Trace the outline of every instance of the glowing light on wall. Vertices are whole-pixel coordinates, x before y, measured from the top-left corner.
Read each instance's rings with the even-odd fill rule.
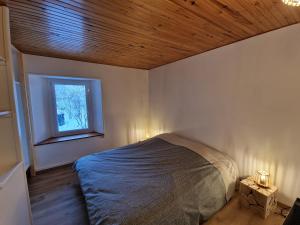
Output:
[[[286,4],[290,6],[300,6],[300,0],[282,0],[284,4]]]

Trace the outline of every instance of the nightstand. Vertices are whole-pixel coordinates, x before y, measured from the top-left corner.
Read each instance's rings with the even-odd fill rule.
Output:
[[[241,205],[245,207],[250,208],[255,211],[264,218],[266,218],[272,211],[276,209],[277,205],[277,188],[274,186],[270,186],[269,188],[265,188],[258,186],[255,182],[255,181],[254,177],[249,177],[239,182],[240,186],[239,190],[240,194],[240,199]]]

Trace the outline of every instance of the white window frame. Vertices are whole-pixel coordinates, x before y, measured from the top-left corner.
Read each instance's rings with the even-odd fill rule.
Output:
[[[93,125],[93,120],[92,122],[93,116],[93,110],[91,105],[92,101],[91,88],[90,82],[88,80],[66,79],[52,79],[51,82],[50,86],[51,94],[51,100],[50,104],[51,110],[51,114],[52,116],[50,117],[51,121],[52,136],[54,137],[58,137],[74,135],[88,133],[93,131],[94,130]],[[71,85],[83,85],[85,86],[86,94],[87,112],[88,118],[88,128],[86,129],[82,129],[67,131],[59,131],[58,127],[57,118],[56,98],[55,87],[56,84]]]

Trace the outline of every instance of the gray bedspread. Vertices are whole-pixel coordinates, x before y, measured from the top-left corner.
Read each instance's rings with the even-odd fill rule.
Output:
[[[89,155],[81,158],[75,164],[75,168],[77,172],[85,199],[91,225],[197,225],[206,220],[226,204],[225,191],[225,186],[219,171],[209,162],[198,154],[184,147],[171,144],[159,138],[154,138],[149,140],[132,145],[107,151]]]

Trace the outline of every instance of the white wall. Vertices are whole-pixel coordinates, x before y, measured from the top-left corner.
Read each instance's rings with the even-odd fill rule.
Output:
[[[38,143],[49,138],[51,135],[51,129],[48,123],[50,119],[50,115],[49,104],[50,97],[47,90],[49,89],[47,80],[42,76],[32,76],[27,74],[28,78],[30,98],[30,103],[31,117],[33,121],[32,126],[33,143]]]
[[[48,145],[37,146],[34,150],[35,158],[35,165],[37,170],[44,169],[72,162],[79,157],[93,152],[134,142],[145,137],[147,124],[148,112],[148,71],[144,70],[126,68],[82,62],[29,55],[24,55],[24,65],[26,73],[60,76],[74,76],[101,79],[102,85],[104,125],[105,134],[104,138],[100,137],[96,137]]]
[[[95,131],[99,133],[103,133],[104,129],[103,117],[102,108],[102,85],[100,80],[93,80],[93,82],[91,82],[92,90],[92,101],[93,109],[94,127]],[[100,111],[101,113],[98,112]]]
[[[208,144],[231,155],[238,163],[241,175],[253,174],[257,169],[268,169],[273,176],[273,180],[280,190],[280,200],[286,203],[291,203],[300,193],[300,150],[300,43],[300,24],[298,24],[252,38],[173,63],[149,71],[150,95],[150,127],[152,134],[173,131]]]

